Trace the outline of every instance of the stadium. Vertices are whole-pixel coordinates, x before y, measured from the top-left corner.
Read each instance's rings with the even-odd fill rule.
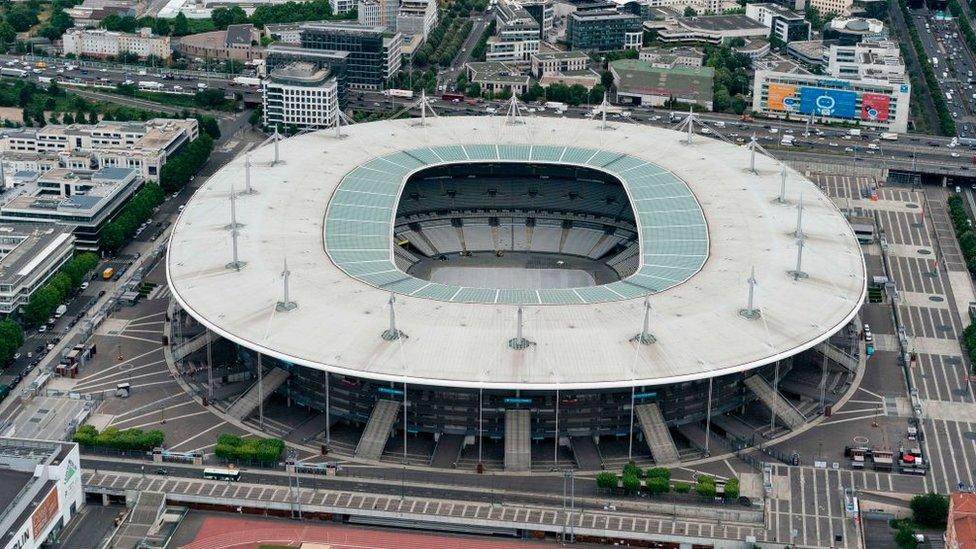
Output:
[[[668,465],[798,428],[823,409],[823,395],[846,391],[856,360],[857,339],[853,324],[866,292],[865,268],[857,238],[841,211],[809,180],[766,156],[717,139],[647,126],[562,118],[509,119],[498,116],[390,120],[301,135],[259,148],[225,166],[198,190],[178,219],[168,247],[167,274],[176,305],[171,349],[181,375],[207,385],[207,397],[233,417],[256,424],[256,414],[277,408],[277,435],[290,434],[281,424],[291,415],[305,417],[292,435],[329,451],[366,460],[386,460],[462,468],[481,464],[511,471],[570,466],[591,470],[629,459]]]

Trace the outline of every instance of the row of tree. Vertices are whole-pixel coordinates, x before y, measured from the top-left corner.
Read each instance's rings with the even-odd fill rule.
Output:
[[[445,18],[430,34],[426,43],[414,54],[412,62],[416,67],[427,67],[433,65],[438,65],[443,68],[450,65],[471,30],[472,24],[470,20],[451,15]]]
[[[479,39],[479,40],[472,50],[472,58],[477,61],[486,61],[487,40],[495,33],[496,25],[496,20],[492,19],[490,23],[486,27]]]
[[[705,50],[706,59],[705,65],[714,68],[713,93],[713,111],[718,112],[729,112],[741,115],[747,107],[747,97],[751,91],[749,73],[751,65],[751,58],[747,55],[735,52],[731,46],[707,46]]]
[[[560,83],[554,83],[544,88],[536,82],[525,91],[521,97],[524,101],[537,101],[542,100],[563,102],[573,106],[584,104],[598,104],[602,102],[606,89],[601,83],[588,90],[580,84],[567,85]]]
[[[94,426],[86,424],[80,427],[73,436],[73,441],[83,446],[107,448],[130,451],[148,451],[163,445],[164,439],[164,433],[159,430],[143,431],[139,429],[132,429],[120,430],[115,427],[109,427],[100,432]]]
[[[645,471],[632,462],[625,465],[620,475],[607,471],[603,471],[596,476],[597,487],[614,491],[621,490],[630,493],[636,493],[642,490],[652,494],[663,494],[672,491],[679,493],[689,493],[692,489],[692,485],[685,482],[675,482],[672,486],[670,469],[660,467],[654,467]],[[715,477],[700,474],[694,487],[696,493],[705,498],[714,498],[717,494],[717,489]],[[725,480],[723,494],[726,499],[736,499],[740,496],[739,481],[735,476]]]
[[[154,183],[147,183],[129,199],[122,211],[114,220],[105,225],[101,233],[101,248],[106,251],[113,252],[120,249],[132,239],[141,224],[150,218],[155,209],[164,200],[164,194],[161,187]]]
[[[256,438],[252,437],[244,439],[238,436],[224,433],[218,437],[214,452],[217,457],[226,461],[239,462],[246,462],[275,463],[279,460],[284,449],[284,443],[281,439],[273,438]]]
[[[34,292],[24,309],[24,321],[35,326],[46,323],[58,307],[76,290],[98,263],[98,256],[92,253],[81,253],[76,255],[71,259],[43,286]]]
[[[11,363],[16,352],[24,342],[24,334],[20,325],[10,319],[0,320],[0,367],[8,366]]]
[[[168,159],[166,163],[160,170],[160,183],[166,194],[182,189],[199,170],[210,156],[214,146],[214,140],[207,133],[201,133],[198,138],[182,148],[177,154]]]
[[[910,38],[920,64],[930,97],[938,114],[940,130],[945,135],[957,135],[955,122],[951,116],[946,100],[940,91],[940,87],[930,60],[924,48],[918,32],[914,17],[908,7],[906,0],[898,0],[901,12],[909,31]]]

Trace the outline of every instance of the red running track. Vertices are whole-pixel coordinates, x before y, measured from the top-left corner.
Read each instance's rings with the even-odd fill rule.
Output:
[[[256,549],[263,544],[274,544],[298,547],[304,542],[327,543],[334,549],[514,549],[535,543],[468,537],[453,537],[442,535],[360,529],[353,527],[293,524],[280,524],[270,521],[223,517],[206,517],[203,522],[194,540],[181,549]]]

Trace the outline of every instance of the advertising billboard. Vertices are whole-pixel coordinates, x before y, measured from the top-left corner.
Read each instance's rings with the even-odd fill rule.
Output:
[[[844,118],[856,118],[856,111],[857,93],[853,91],[840,90],[812,87],[799,87],[800,105],[799,111],[804,114],[813,114],[817,116]]]
[[[887,121],[889,117],[889,112],[890,98],[884,95],[869,93],[862,94],[862,106],[860,116],[861,120],[870,121]]]
[[[768,109],[776,111],[795,112],[797,108],[796,86],[784,84],[772,83],[768,87]]]
[[[34,511],[31,517],[32,527],[32,535],[33,539],[38,540],[45,529],[59,513],[59,500],[57,488],[52,488],[45,498],[37,507]]]

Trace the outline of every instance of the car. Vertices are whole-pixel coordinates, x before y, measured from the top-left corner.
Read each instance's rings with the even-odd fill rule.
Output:
[[[44,333],[47,331],[47,327],[46,325],[42,325],[37,328],[38,333]]]
[[[90,283],[86,281],[81,283],[80,288],[83,291],[87,289],[89,287]]]
[[[46,350],[49,351],[53,350],[55,346],[55,344],[53,343],[48,343],[46,347]]]
[[[27,354],[26,355],[28,359],[32,359],[33,357],[33,352],[27,352]]]
[[[835,142],[829,142],[828,145],[830,147],[839,147],[839,144]]]
[[[13,355],[13,360],[18,360],[21,358],[22,354],[18,352],[19,353],[15,353],[14,357]]]
[[[103,68],[98,72],[104,73],[108,72],[107,69]]]
[[[956,152],[952,152],[950,155],[951,157],[956,158],[960,157],[960,154]]]
[[[164,476],[168,475],[168,470],[165,468],[160,468],[162,467],[155,469],[154,473],[158,475],[160,475]]]
[[[847,152],[853,153],[854,151],[855,150],[851,147],[847,147],[844,149],[846,153]]]

